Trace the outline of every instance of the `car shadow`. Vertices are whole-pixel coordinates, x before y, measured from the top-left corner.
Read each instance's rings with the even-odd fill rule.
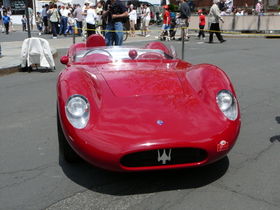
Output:
[[[226,157],[215,163],[207,166],[197,168],[173,170],[166,170],[143,172],[123,173],[111,172],[97,168],[83,161],[73,164],[67,163],[60,158],[59,163],[66,176],[74,182],[90,190],[105,194],[121,196],[138,194],[142,194],[174,190],[198,188],[209,184],[221,178],[226,172],[229,166],[229,159]]]

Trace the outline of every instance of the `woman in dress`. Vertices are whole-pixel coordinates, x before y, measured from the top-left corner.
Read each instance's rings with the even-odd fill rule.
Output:
[[[58,25],[60,18],[57,8],[57,5],[55,4],[53,5],[51,5],[49,11],[48,9],[48,13],[50,16],[50,20],[52,27],[53,39],[56,39],[57,37],[58,29]]]

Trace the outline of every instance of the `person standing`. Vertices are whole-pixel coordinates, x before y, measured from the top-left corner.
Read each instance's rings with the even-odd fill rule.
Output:
[[[42,9],[42,10],[41,14],[43,19],[44,29],[43,29],[45,34],[47,34],[49,32],[48,27],[48,16],[47,12],[49,8],[48,4],[45,4]]]
[[[205,19],[204,10],[203,12],[204,8],[203,10],[199,10],[198,12],[199,18],[199,30],[200,28],[198,36],[199,40],[202,36],[203,39],[205,39],[205,35],[204,30],[206,22]]]
[[[39,36],[41,36],[43,28],[43,20],[41,15],[40,12],[37,12],[37,14],[35,18],[37,28],[39,32]]]
[[[102,2],[99,1],[97,4],[96,8],[95,10],[97,15],[96,22],[96,32],[101,35],[103,34],[103,30],[102,32],[103,28],[102,29],[103,25],[102,20],[103,7]]]
[[[22,24],[22,31],[26,31],[27,27],[26,28],[27,24],[27,20],[25,16],[26,15],[23,15],[21,20]]]
[[[160,25],[160,7],[159,6],[155,6],[156,22],[157,23],[155,24]]]
[[[56,39],[57,38],[58,26],[59,19],[60,17],[57,9],[57,5],[55,4],[53,5],[51,5],[49,11],[48,9],[48,13],[50,16],[50,20],[52,27],[53,39]]]
[[[133,4],[131,4],[130,7],[129,15],[130,27],[130,35],[133,37],[135,37],[135,26],[137,19],[137,13]]]
[[[218,6],[219,0],[213,0],[213,4],[210,9],[209,16],[209,22],[210,28],[209,43],[213,43],[213,37],[214,33],[215,33],[218,39],[221,43],[225,42],[227,40],[224,40],[220,32],[220,28],[219,23],[220,19],[223,23],[224,21],[220,15],[220,11]]]
[[[58,34],[62,35],[62,33],[65,37],[66,35],[67,25],[68,19],[68,15],[70,12],[68,5],[66,8],[64,5],[63,5],[60,10],[61,17],[60,24],[60,33]]]
[[[10,17],[9,28],[9,32],[10,32],[14,31],[13,26],[12,18],[11,15],[12,17],[12,12],[11,7],[8,7],[6,11],[8,17],[9,16]]]
[[[140,7],[137,8],[137,15],[139,22],[139,27],[141,31],[141,35],[144,36],[144,30],[143,32],[144,28],[143,17],[145,11],[144,6],[143,4],[140,4]]]
[[[231,14],[233,9],[233,0],[226,0],[225,3],[225,7],[227,8],[226,12],[229,14]]]
[[[176,31],[177,21],[176,13],[174,11],[170,11],[170,18],[171,20],[169,33],[170,35],[170,39],[175,40]]]
[[[219,4],[218,2],[218,6],[220,10],[220,11],[224,11],[226,8],[226,0],[220,0]]]
[[[122,45],[123,41],[123,23],[128,16],[128,13],[126,7],[118,0],[108,0],[105,5],[105,11],[102,15],[107,18],[107,22],[105,36],[106,45],[108,46],[112,46],[114,41],[115,41],[115,45]]]
[[[5,28],[6,34],[9,34],[9,30],[10,18],[7,14],[7,12],[3,12],[3,15],[2,20]]]
[[[148,4],[144,4],[144,8],[143,21],[144,31],[143,29],[144,35],[145,37],[149,37],[150,35],[148,29],[149,29],[149,25],[151,18],[151,12],[149,7]]]
[[[29,22],[31,29],[32,31],[33,29],[33,9],[30,7],[28,7]]]
[[[170,40],[170,36],[169,31],[170,30],[171,18],[168,5],[164,5],[163,8],[164,9],[163,12],[163,22],[162,29],[160,37],[161,40],[165,40],[169,41]]]
[[[191,11],[187,2],[187,0],[180,0],[181,4],[180,5],[179,12],[180,10],[180,26],[182,27],[181,30],[181,39],[185,38],[187,41],[189,38],[188,29],[190,20],[191,12]],[[185,37],[183,37],[183,34],[185,34]]]
[[[67,19],[68,23],[68,24],[66,32],[67,34],[72,35],[74,33],[73,29],[75,24],[75,20],[70,12],[68,15],[68,21]]]
[[[85,18],[87,25],[87,37],[89,37],[91,35],[96,33],[96,21],[97,15],[94,8],[94,4],[92,3],[90,3],[89,8],[87,11],[86,20]]]
[[[87,11],[90,7],[89,6],[90,2],[87,0],[84,2],[84,6],[82,8],[82,13],[84,17],[83,24],[82,35],[83,33],[83,39],[86,39],[87,35],[87,28],[86,24],[87,26],[86,20],[85,20],[87,15]]]
[[[262,13],[263,9],[262,0],[258,0],[258,1],[255,8],[256,13],[259,15]]]
[[[82,9],[79,3],[77,6],[76,4],[76,8],[73,13],[73,17],[76,19],[76,23],[78,30],[78,36],[81,36],[82,33],[83,23],[84,18]]]

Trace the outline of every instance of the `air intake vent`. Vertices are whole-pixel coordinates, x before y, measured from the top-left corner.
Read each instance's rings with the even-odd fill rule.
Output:
[[[144,167],[155,166],[170,165],[183,164],[200,162],[206,159],[207,155],[206,151],[202,150],[203,149],[189,148],[175,148],[169,149],[171,148],[167,149],[154,150],[139,152],[126,155],[126,156],[122,157],[121,162],[122,165],[128,167]]]

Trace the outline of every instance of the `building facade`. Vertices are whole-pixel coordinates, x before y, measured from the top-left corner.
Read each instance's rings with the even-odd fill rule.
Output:
[[[0,5],[2,5],[7,8],[10,7],[12,11],[12,14],[15,15],[20,15],[24,14],[25,10],[25,2],[26,0],[0,0]],[[28,5],[28,7],[34,8],[33,7],[33,1],[31,0],[27,0]]]

